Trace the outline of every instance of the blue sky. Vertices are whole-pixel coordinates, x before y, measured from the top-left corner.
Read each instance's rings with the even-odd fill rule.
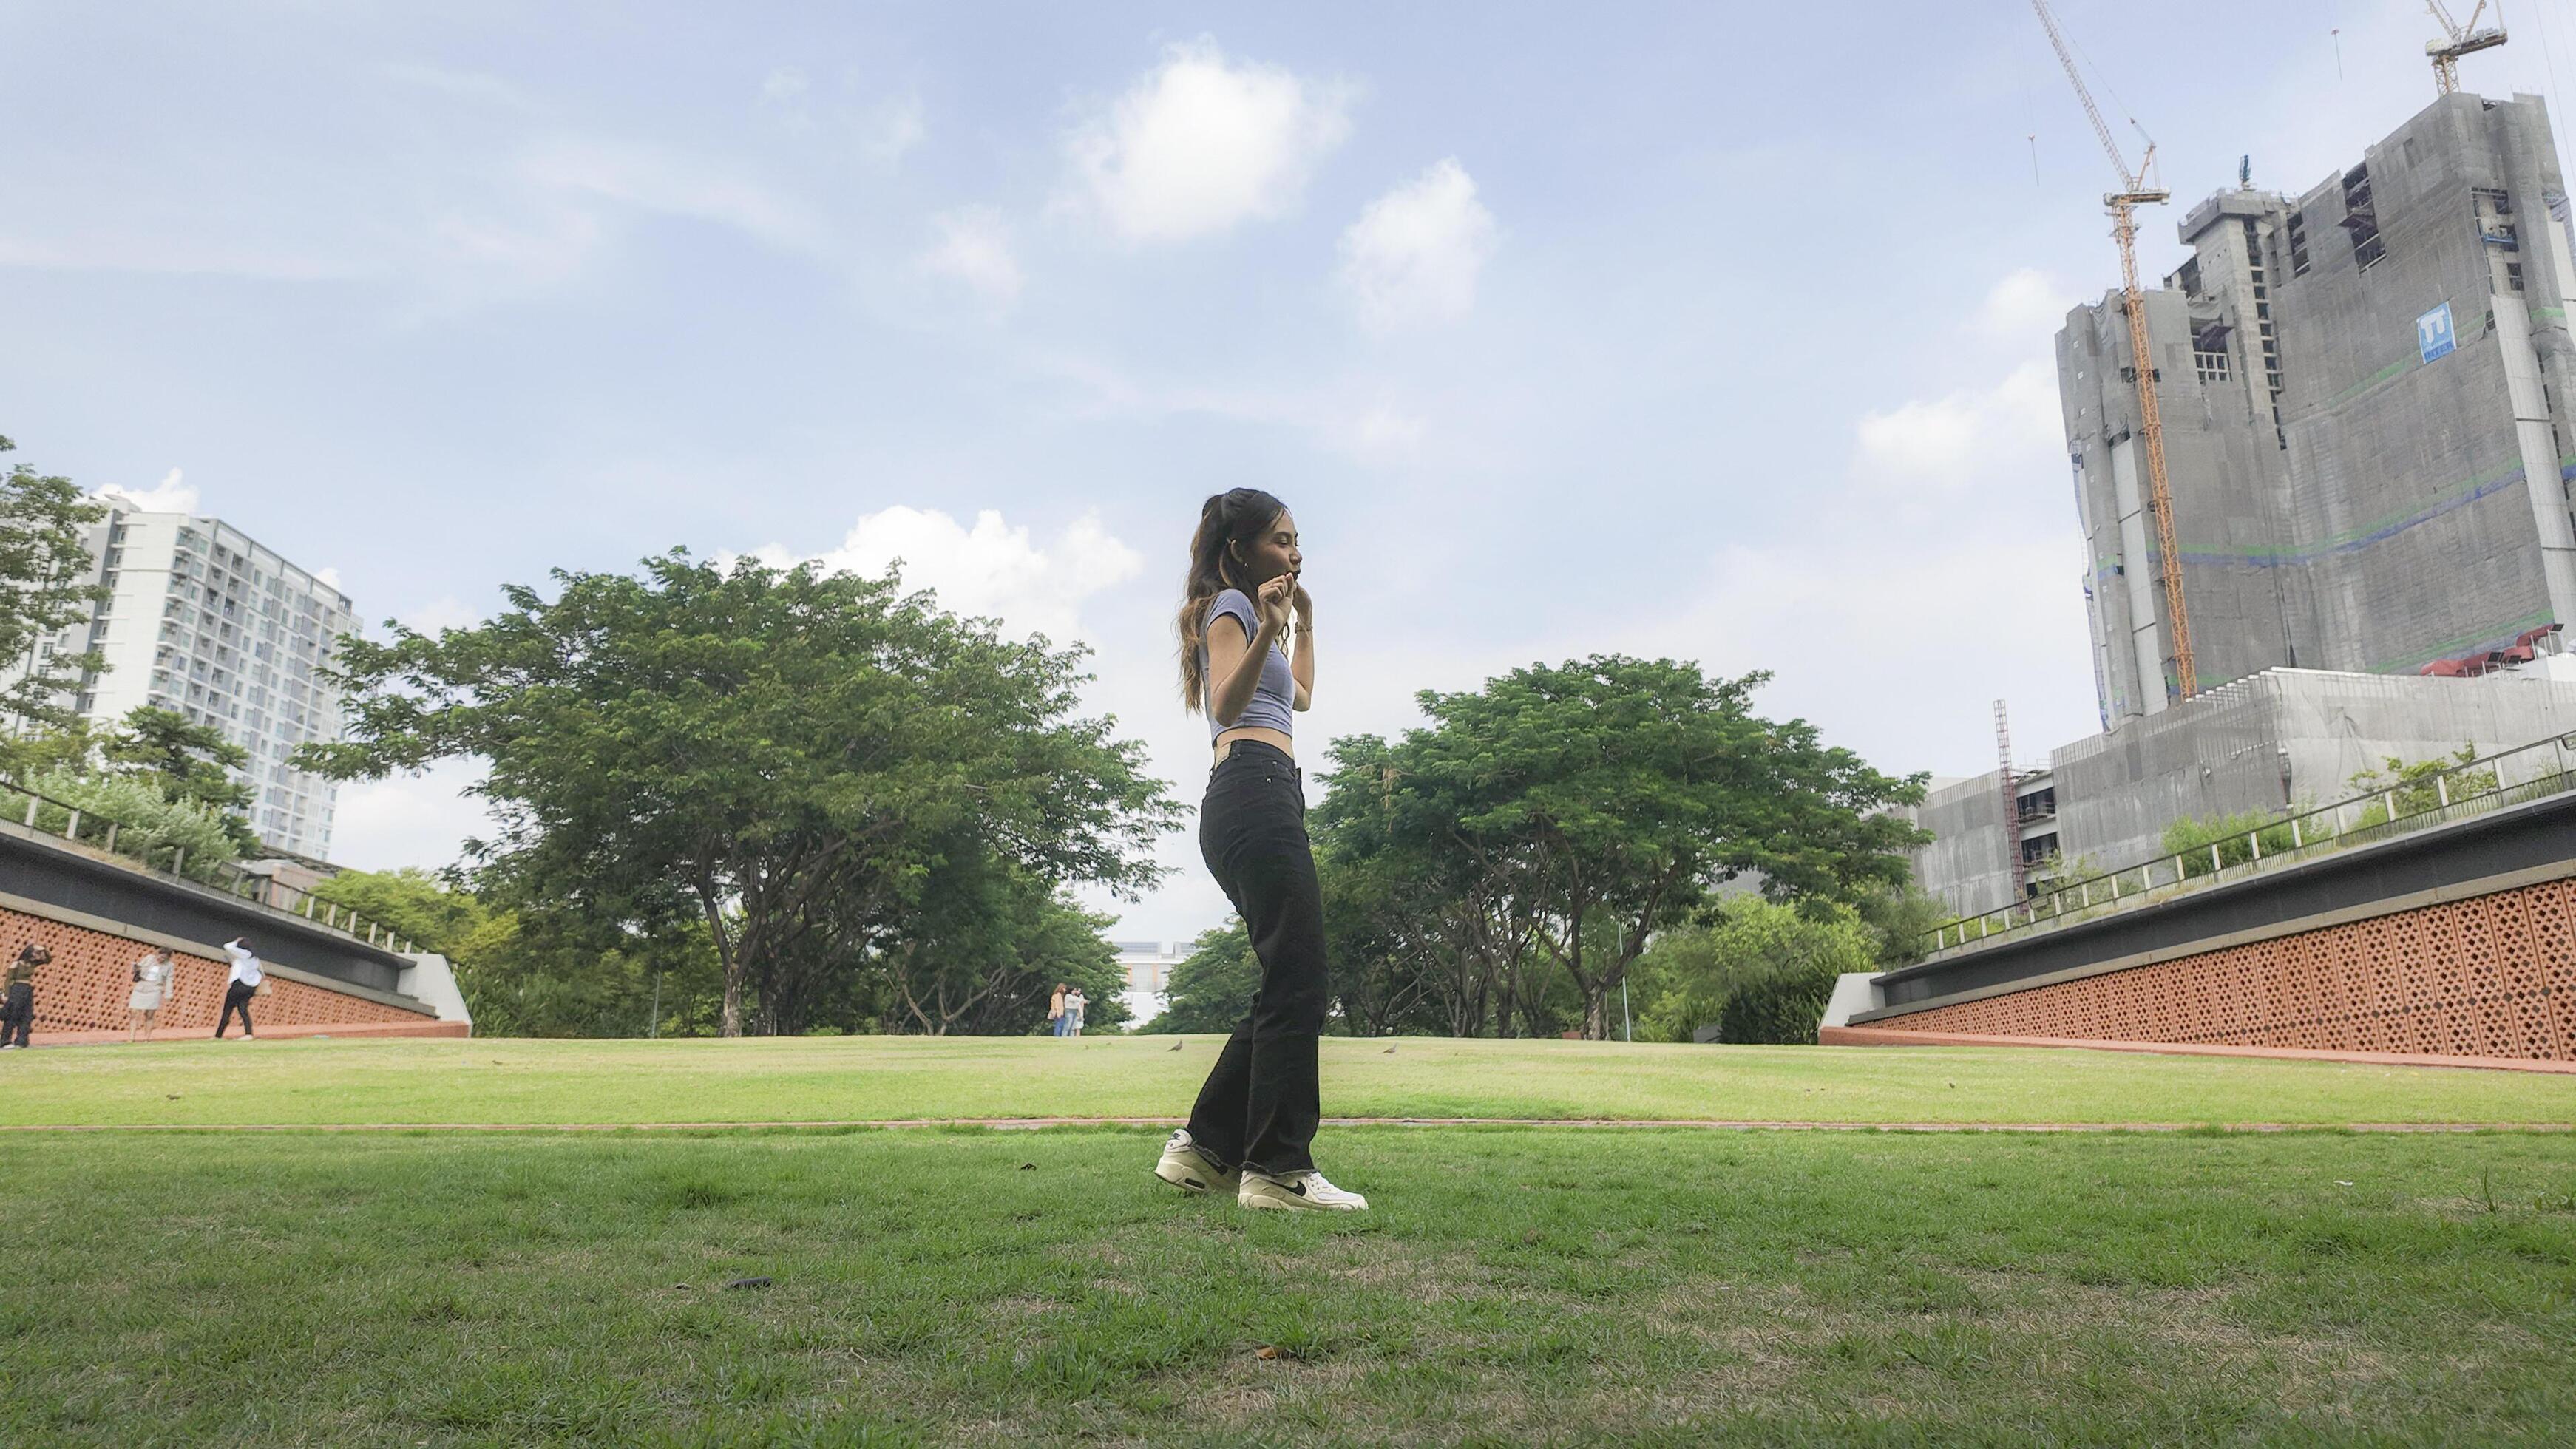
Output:
[[[1305,738],[1403,728],[1418,688],[1462,689],[1514,664],[1615,649],[1778,673],[1764,700],[1894,771],[1990,768],[1992,698],[2008,697],[2024,759],[2097,727],[2078,580],[2082,564],[2046,359],[2063,308],[2117,279],[2098,201],[2109,173],[2026,6],[1339,6],[316,4],[18,4],[0,11],[12,102],[0,138],[0,425],[40,467],[222,516],[310,568],[331,568],[368,618],[463,624],[551,566],[610,570],[671,545],[908,568],[955,604],[1097,650],[1094,695],[1194,800],[1205,727],[1177,713],[1167,615],[1198,500],[1237,483],[1271,487],[1298,511],[1318,602],[1321,679]],[[2258,185],[2303,190],[2430,100],[2429,18],[2414,4],[2068,4],[2061,19],[2099,69],[2106,109],[2154,131],[2163,178],[2187,206],[2252,157]],[[343,791],[334,855],[361,866],[444,863],[476,818],[454,769]],[[2513,44],[2464,63],[2468,89],[2550,96],[2561,49],[2576,81],[2576,9],[2517,4]],[[1127,912],[1121,935],[1187,937],[1224,909],[1179,835],[1172,886]],[[2172,266],[2174,207],[2148,218],[2146,267]]]

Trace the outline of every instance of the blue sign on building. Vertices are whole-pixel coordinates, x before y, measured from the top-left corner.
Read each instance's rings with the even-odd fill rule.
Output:
[[[2450,303],[2444,303],[2420,315],[2416,322],[2421,362],[2429,363],[2454,351],[2456,343]]]

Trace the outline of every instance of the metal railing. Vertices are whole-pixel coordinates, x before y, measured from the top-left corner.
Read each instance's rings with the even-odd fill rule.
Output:
[[[0,776],[0,801],[9,807],[14,823],[38,834],[57,836],[75,844],[130,860],[148,873],[221,890],[228,895],[296,915],[309,922],[364,940],[368,945],[407,955],[417,947],[385,923],[363,919],[356,911],[225,860],[190,868],[184,847],[161,842],[145,834],[136,849],[141,829],[89,809],[44,795],[8,777]],[[167,866],[154,864],[155,857],[166,857]],[[119,846],[120,832],[127,834],[126,844]]]
[[[2064,921],[2079,920],[2168,900],[2185,891],[2241,878],[2269,866],[2380,840],[2576,788],[2576,732],[2467,760],[2314,808],[2266,818],[2250,829],[2109,871],[2045,884],[2024,901],[1943,924],[1918,939],[1927,954]]]

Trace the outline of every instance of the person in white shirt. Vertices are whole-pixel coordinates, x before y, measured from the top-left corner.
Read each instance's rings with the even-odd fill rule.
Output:
[[[137,961],[133,968],[133,985],[129,1000],[130,1018],[129,1043],[154,1029],[158,1012],[166,1002],[170,984],[175,973],[170,953],[165,949],[157,949]]]
[[[249,1006],[264,977],[260,961],[244,937],[225,943],[224,949],[233,962],[228,978],[221,1015],[215,1035],[220,1040],[237,1010],[244,1029],[242,1040],[256,1040]]]

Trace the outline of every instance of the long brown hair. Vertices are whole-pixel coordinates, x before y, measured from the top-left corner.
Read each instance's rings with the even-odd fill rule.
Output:
[[[1206,666],[1203,650],[1208,605],[1229,587],[1251,595],[1257,585],[1247,577],[1233,546],[1260,538],[1286,510],[1283,502],[1264,490],[1240,487],[1207,498],[1190,545],[1190,560],[1178,621],[1182,693],[1186,709],[1196,713],[1205,707]]]

